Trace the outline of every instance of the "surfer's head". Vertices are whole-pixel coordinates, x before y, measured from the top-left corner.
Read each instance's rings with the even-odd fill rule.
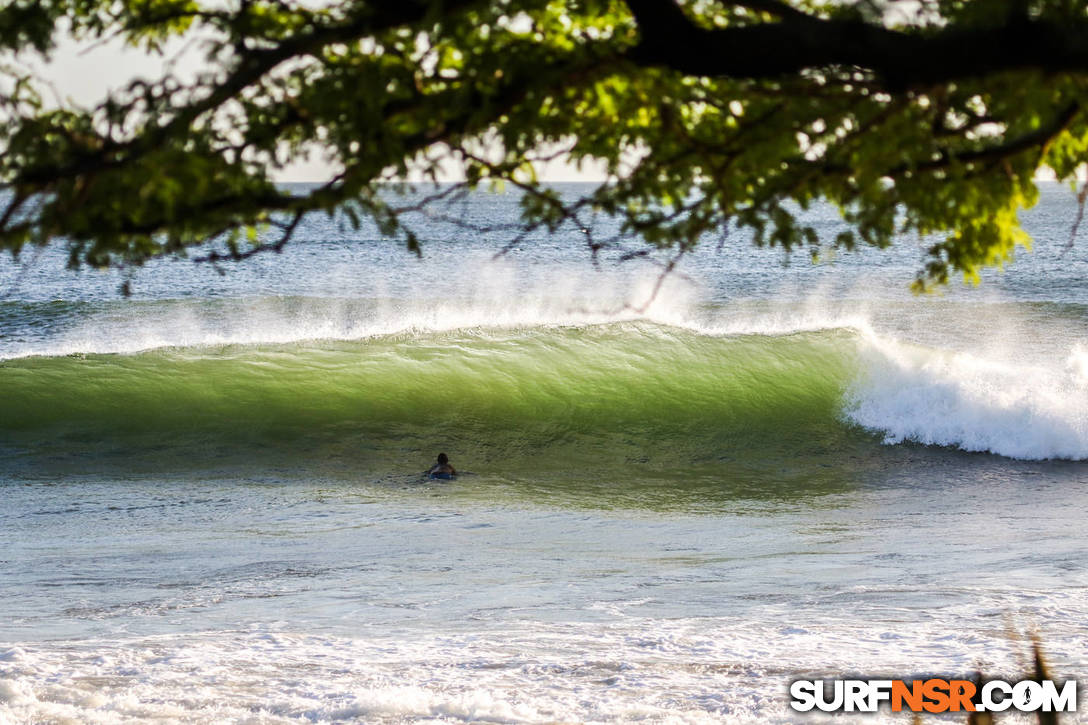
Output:
[[[448,463],[449,459],[447,455],[444,452],[439,454],[437,459],[438,463],[444,465]]]

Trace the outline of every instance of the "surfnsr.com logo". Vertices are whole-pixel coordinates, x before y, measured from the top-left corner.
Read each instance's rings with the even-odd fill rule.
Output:
[[[930,678],[925,680],[858,679],[796,680],[790,685],[791,709],[800,712],[812,711],[873,713],[886,703],[894,713],[902,711],[933,713],[958,712],[1002,712],[1010,709],[1023,712],[1075,712],[1077,708],[1077,683],[1073,679],[1062,683],[1051,680],[1007,682],[991,679],[980,686],[971,680]]]

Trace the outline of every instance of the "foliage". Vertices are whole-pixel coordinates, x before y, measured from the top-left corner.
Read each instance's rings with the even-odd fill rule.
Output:
[[[304,215],[341,209],[353,219],[370,218],[417,250],[419,241],[396,200],[384,190],[413,171],[435,179],[449,158],[464,165],[466,182],[434,191],[434,205],[479,185],[509,183],[523,190],[523,231],[542,226],[553,229],[592,213],[619,216],[623,234],[681,254],[708,235],[743,232],[759,244],[814,250],[865,244],[884,247],[905,236],[934,240],[916,285],[945,282],[953,270],[973,279],[982,266],[1004,263],[1027,240],[1016,214],[1036,200],[1034,175],[1044,165],[1069,182],[1088,155],[1088,3],[1084,0],[861,0],[737,0],[430,0],[311,2],[280,0],[9,0],[0,11],[0,184],[9,192],[0,211],[0,246],[13,252],[63,237],[73,265],[129,265],[219,239],[226,245],[199,258],[218,261],[283,247]],[[36,79],[18,69],[20,56],[50,52],[65,33],[87,42],[115,38],[156,53],[178,35],[203,38],[206,70],[191,81],[174,76],[134,83],[90,109],[46,104]],[[575,203],[564,202],[535,176],[534,162],[563,153],[575,163],[602,164],[610,178]],[[278,171],[315,153],[338,169],[334,179],[303,195],[292,195],[272,182]],[[821,199],[838,206],[848,226],[833,239],[821,239],[800,212]],[[272,242],[252,230],[269,225],[278,231]],[[616,242],[586,235],[594,250]]]

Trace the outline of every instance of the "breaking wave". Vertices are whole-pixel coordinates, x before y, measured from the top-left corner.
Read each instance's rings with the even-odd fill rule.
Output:
[[[1078,347],[1062,369],[1008,363],[900,342],[858,325],[779,325],[761,332],[630,320],[384,332],[359,339],[321,339],[212,344],[207,340],[134,352],[76,352],[8,358],[0,368],[5,414],[0,420],[0,446],[17,457],[68,456],[90,462],[112,455],[183,459],[232,457],[259,461],[281,454],[325,459],[351,457],[380,466],[399,464],[437,445],[475,452],[476,460],[531,456],[561,466],[654,461],[661,467],[831,452],[878,438],[891,445],[912,442],[1027,459],[1088,459],[1088,355]]]

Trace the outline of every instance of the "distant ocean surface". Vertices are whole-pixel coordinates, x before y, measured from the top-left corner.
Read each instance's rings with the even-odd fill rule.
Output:
[[[1057,677],[1085,677],[1088,665],[1088,237],[1067,246],[1077,204],[1068,188],[1045,184],[1040,205],[1023,215],[1036,247],[974,289],[955,281],[936,295],[914,296],[907,287],[924,261],[924,241],[904,238],[893,250],[841,252],[813,264],[807,254],[752,248],[740,234],[689,255],[654,295],[661,269],[650,262],[605,252],[595,267],[579,228],[530,237],[497,259],[511,232],[482,232],[430,217],[413,220],[425,243],[421,260],[367,227],[356,232],[336,218],[312,216],[286,250],[222,268],[164,259],[132,272],[67,272],[59,246],[0,264],[0,723],[647,722],[793,722],[787,683],[798,678],[988,673],[1016,679],[1025,669],[1025,633],[1037,632]],[[517,221],[518,195],[478,193],[458,213],[477,227]],[[420,475],[443,450],[464,474],[453,481],[427,481]],[[810,218],[831,237],[838,225],[834,211],[817,209]],[[865,722],[908,722],[887,712]],[[131,299],[117,292],[131,278]]]

